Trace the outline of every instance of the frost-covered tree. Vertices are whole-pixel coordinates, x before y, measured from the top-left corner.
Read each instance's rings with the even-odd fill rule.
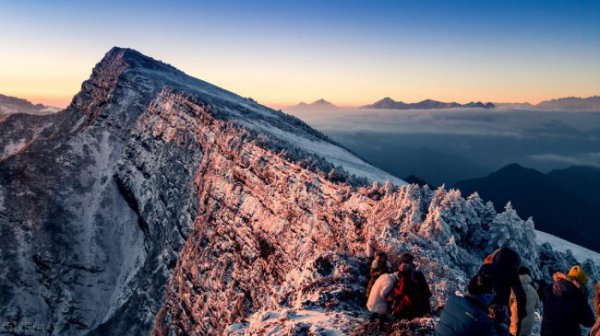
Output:
[[[429,189],[425,189],[415,185],[410,185],[402,189],[402,191],[399,203],[400,220],[402,225],[400,232],[417,232],[427,210],[429,195]]]
[[[467,204],[476,214],[476,220],[474,220],[469,229],[469,236],[466,240],[472,245],[481,249],[486,249],[489,245],[488,241],[489,239],[489,229],[497,214],[492,203],[490,202],[484,203],[479,195],[476,191],[468,197]]]
[[[453,237],[457,244],[464,245],[468,245],[469,231],[471,227],[478,228],[480,222],[477,214],[473,209],[461,195],[460,191],[453,189],[443,193],[438,190],[429,208],[429,212],[423,224],[420,229],[420,235],[433,238],[440,242],[447,242]]]
[[[489,241],[491,249],[502,247],[509,247],[518,252],[521,257],[524,264],[535,269],[534,272],[537,272],[539,257],[537,245],[535,239],[535,233],[533,221],[531,218],[525,221],[520,218],[512,206],[511,202],[508,202],[504,211],[496,215],[489,231]]]

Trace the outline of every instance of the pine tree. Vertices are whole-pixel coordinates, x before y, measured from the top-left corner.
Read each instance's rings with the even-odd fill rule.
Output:
[[[526,222],[522,220],[512,206],[509,201],[505,207],[505,211],[497,214],[490,228],[490,247],[496,248],[501,247],[509,247],[515,250],[521,257],[524,264],[534,269],[534,273],[537,273],[538,267],[539,256],[535,239],[535,234],[533,221],[530,217]]]
[[[434,197],[435,202],[430,205],[430,211],[420,231],[423,236],[433,238],[440,242],[446,243],[453,237],[457,244],[466,245],[471,227],[479,227],[479,218],[473,208],[469,206],[466,200],[461,196],[460,191],[454,189],[444,193],[438,192],[439,188]]]
[[[488,201],[485,205],[477,191],[468,197],[467,202],[467,206],[471,208],[475,213],[476,217],[471,224],[469,230],[469,235],[467,240],[471,245],[480,249],[484,249],[489,245],[488,241],[489,237],[489,229],[496,215],[496,212],[492,203]]]

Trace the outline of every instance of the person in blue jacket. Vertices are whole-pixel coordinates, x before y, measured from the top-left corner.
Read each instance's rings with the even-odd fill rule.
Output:
[[[467,289],[468,293],[463,296],[454,295],[449,298],[442,312],[440,322],[435,332],[435,336],[509,336],[509,328],[510,320],[506,306],[491,304],[495,296],[494,287],[494,280],[489,266],[484,265],[479,272],[470,282]]]

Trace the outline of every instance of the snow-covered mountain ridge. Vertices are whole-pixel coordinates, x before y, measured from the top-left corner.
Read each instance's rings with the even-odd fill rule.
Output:
[[[368,243],[393,255],[409,249],[432,284],[434,307],[437,313],[450,293],[462,288],[485,255],[501,244],[516,248],[539,277],[569,266],[573,258],[536,243],[533,221],[523,221],[510,206],[500,214],[476,195],[464,199],[458,191],[408,185],[369,165],[299,120],[189,76],[172,67],[128,49],[114,48],[103,58],[66,111],[50,116],[12,115],[0,124],[0,320],[13,322],[16,334],[30,321],[37,332],[45,334],[228,334],[348,334],[364,332],[366,323],[363,294],[369,264],[363,253]],[[436,319],[426,319],[401,326],[394,332],[430,333]],[[594,275],[595,265],[589,263],[584,266]]]

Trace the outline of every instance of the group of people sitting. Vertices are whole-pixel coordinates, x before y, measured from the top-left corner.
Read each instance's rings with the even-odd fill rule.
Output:
[[[397,272],[391,273],[392,268],[384,251],[377,254],[371,266],[371,277],[368,285],[366,294],[367,298],[367,308],[372,312],[371,321],[379,320],[380,327],[388,320],[388,309],[391,316],[395,319],[411,319],[422,316],[431,315],[430,298],[432,294],[428,285],[422,272],[418,271],[413,263],[414,257],[408,253],[403,253],[400,257],[400,264]]]
[[[476,275],[469,282],[465,294],[458,293],[450,297],[443,309],[435,335],[440,336],[459,336],[478,335],[485,336],[532,335],[536,311],[544,306],[540,336],[581,336],[581,326],[591,329],[589,336],[600,336],[600,320],[595,322],[595,316],[588,302],[587,275],[580,266],[573,266],[568,274],[558,273],[554,274],[552,284],[539,286],[534,283],[529,269],[521,265],[521,259],[515,251],[509,248],[501,248],[486,258]],[[367,290],[367,307],[372,314],[371,321],[378,320],[381,328],[390,317],[397,319],[412,319],[416,317],[431,316],[430,298],[432,294],[422,272],[418,271],[413,262],[413,256],[407,253],[400,255],[400,264],[396,272],[390,273],[392,269],[385,253],[379,252],[371,265],[371,277]],[[596,314],[600,314],[600,285],[596,285],[596,289],[594,303]]]

